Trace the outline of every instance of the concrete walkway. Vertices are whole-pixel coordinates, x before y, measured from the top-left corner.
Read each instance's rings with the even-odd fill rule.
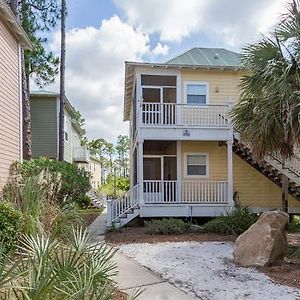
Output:
[[[157,275],[131,259],[121,253],[117,252],[114,257],[114,259],[117,265],[119,273],[114,280],[115,280],[119,288],[120,289],[129,295],[133,293],[137,288],[141,288],[143,292],[138,298],[138,300],[189,300],[194,299],[183,292]]]
[[[106,224],[107,216],[106,207],[103,212],[89,225],[87,229],[90,235],[94,241],[104,241],[104,236],[106,229]]]
[[[144,292],[138,297],[138,300],[189,300],[194,299],[189,296],[157,275],[123,254],[118,252],[114,255],[114,260],[117,265],[118,274],[114,279],[116,282],[119,289],[122,290],[129,295],[133,293],[138,287]],[[104,236],[106,229],[106,211],[103,211],[88,228],[90,234],[94,241],[104,241]]]

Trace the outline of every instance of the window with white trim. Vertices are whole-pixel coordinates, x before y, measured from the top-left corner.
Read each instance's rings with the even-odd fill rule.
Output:
[[[186,176],[207,176],[208,174],[208,158],[207,154],[187,154],[186,157]]]
[[[69,123],[66,117],[64,119],[64,138],[65,142],[68,142],[69,140],[68,129],[68,125]]]
[[[206,84],[191,83],[187,83],[186,86],[186,98],[187,104],[194,105],[203,105],[208,103],[208,85]]]

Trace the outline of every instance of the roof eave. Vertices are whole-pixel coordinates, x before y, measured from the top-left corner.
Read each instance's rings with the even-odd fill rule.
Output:
[[[204,69],[211,70],[209,69],[215,70],[213,69],[220,70],[233,70],[237,71],[246,69],[242,66],[223,66],[203,65],[196,65],[182,64],[162,63],[148,63],[132,62],[126,61],[126,65],[130,66],[139,67],[148,67],[155,68],[174,69]]]
[[[0,0],[0,15],[2,15],[4,23],[5,23],[23,48],[27,50],[33,50],[34,47],[28,36],[22,27],[19,23],[7,4],[2,0]]]

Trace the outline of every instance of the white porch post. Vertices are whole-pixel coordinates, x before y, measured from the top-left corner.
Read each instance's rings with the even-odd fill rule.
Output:
[[[139,195],[139,203],[143,203],[143,145],[144,141],[142,140],[138,140],[137,145],[137,181],[139,185],[138,191]]]
[[[233,195],[233,156],[232,147],[233,143],[232,140],[228,140],[230,141],[227,141],[227,167],[228,171],[227,175],[228,185],[228,196],[227,194],[228,199],[228,203],[230,206],[234,206]]]
[[[107,199],[106,206],[107,204],[107,226],[109,229],[112,225],[112,201],[111,199]]]
[[[176,200],[177,202],[181,202],[182,201],[181,196],[182,198],[181,185],[181,141],[177,141],[177,193]]]
[[[227,174],[228,182],[228,204],[233,207],[234,206],[233,195],[233,154],[232,150],[233,144],[233,129],[230,117],[228,117],[228,124],[230,132],[230,140],[227,141],[227,154],[228,172],[228,176]],[[228,97],[227,101],[228,105],[228,114],[232,109],[234,104],[233,99],[232,97]]]

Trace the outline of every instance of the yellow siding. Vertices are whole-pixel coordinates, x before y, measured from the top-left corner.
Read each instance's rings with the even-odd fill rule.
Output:
[[[234,180],[233,189],[238,192],[241,204],[244,206],[255,207],[259,207],[276,208],[281,207],[281,188],[268,179],[263,175],[236,155],[234,155],[233,165],[234,167]],[[300,207],[300,202],[292,197],[290,197],[289,206],[292,207]]]
[[[227,103],[228,97],[232,97],[235,104],[238,101],[240,92],[239,85],[240,79],[243,75],[245,71],[234,71],[200,70],[188,71],[182,70],[181,75],[181,86],[182,84],[181,93],[181,98],[183,103],[185,101],[184,94],[184,81],[194,81],[209,82],[209,104],[222,104]]]
[[[182,180],[221,181],[227,181],[227,146],[219,146],[219,142],[187,141],[181,141],[181,168]],[[233,191],[238,192],[241,205],[245,206],[254,207],[277,208],[281,207],[281,189],[275,184],[247,163],[234,154],[233,161],[233,173],[234,177],[233,181]],[[184,176],[185,154],[189,152],[194,153],[208,153],[209,157],[209,177],[207,178],[191,179]],[[300,207],[300,202],[292,197],[290,197],[289,207]]]
[[[193,141],[182,141],[181,144],[181,148],[182,156],[181,161],[182,165],[181,169],[182,179],[185,180],[189,180],[190,178],[185,176],[185,153],[208,153],[209,159],[209,178],[199,178],[199,180],[218,181],[227,181],[227,151],[226,147],[219,147],[216,141],[211,142]]]
[[[20,100],[19,87],[20,83],[19,78],[19,67],[18,44],[14,37],[0,20],[0,133],[1,131],[0,140],[0,191],[7,179],[11,163],[20,158],[21,154],[20,108]]]

